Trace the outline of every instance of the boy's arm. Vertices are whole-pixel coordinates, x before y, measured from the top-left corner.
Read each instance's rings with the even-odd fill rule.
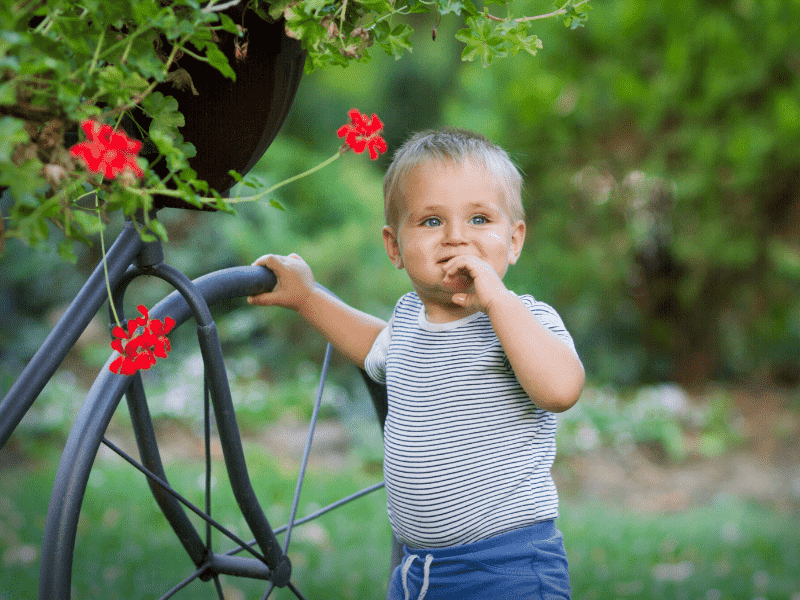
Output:
[[[501,279],[490,265],[476,257],[462,256],[451,259],[445,266],[444,281],[448,281],[461,273],[473,279],[473,291],[453,294],[452,301],[459,306],[471,306],[486,313],[513,369],[516,378],[536,406],[552,412],[562,412],[573,406],[579,399],[585,380],[585,373],[581,362],[568,346],[542,326],[522,301],[506,289]]]
[[[274,291],[247,298],[250,304],[269,306],[275,305],[293,309],[319,332],[339,351],[359,367],[363,369],[364,361],[380,331],[387,326],[386,322],[351,307],[316,285],[310,268],[296,253],[288,256],[267,255],[260,258],[253,264],[267,267],[273,271],[278,279]]]
[[[579,359],[568,346],[540,324],[527,307],[519,298],[508,293],[503,297],[497,298],[489,307],[488,314],[494,330],[500,341],[518,380],[528,395],[538,407],[553,412],[564,412],[576,403],[582,391],[585,379],[584,369]]]

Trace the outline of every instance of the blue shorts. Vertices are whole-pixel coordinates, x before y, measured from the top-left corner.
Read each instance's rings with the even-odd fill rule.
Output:
[[[570,600],[571,594],[567,561],[562,534],[556,527],[554,521],[549,520],[466,545],[431,549],[410,549],[404,545],[404,559],[392,574],[386,600],[487,600]]]

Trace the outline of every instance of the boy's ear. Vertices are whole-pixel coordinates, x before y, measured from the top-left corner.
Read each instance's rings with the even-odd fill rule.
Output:
[[[395,231],[390,226],[384,226],[382,230],[383,240],[386,251],[393,265],[398,269],[402,269],[404,266],[399,245]]]
[[[524,221],[520,220],[512,224],[511,241],[509,248],[509,255],[508,262],[512,265],[516,263],[521,253],[524,244],[526,229],[526,225]]]

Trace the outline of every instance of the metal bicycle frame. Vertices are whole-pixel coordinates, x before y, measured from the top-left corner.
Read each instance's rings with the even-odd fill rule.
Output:
[[[158,480],[166,482],[139,374],[127,377],[112,373],[108,368],[111,357],[92,387],[77,417],[65,447],[50,503],[42,553],[42,565],[57,556],[68,556],[61,571],[41,569],[40,598],[68,597],[71,578],[71,564],[75,538],[64,532],[73,531],[79,515],[83,492],[104,433],[123,394],[127,395],[141,460],[154,477],[148,476],[149,484],[159,506],[194,563],[209,573],[225,573],[269,580],[279,587],[288,584],[291,566],[257,500],[248,476],[218,337],[208,306],[224,300],[261,293],[274,287],[276,279],[270,270],[260,267],[239,267],[211,273],[192,282],[178,271],[163,264],[160,243],[143,243],[133,221],[127,221],[123,230],[106,255],[105,264],[99,264],[49,335],[0,403],[0,449],[4,445],[86,327],[107,299],[106,268],[115,306],[121,311],[124,289],[139,274],[154,275],[167,281],[177,289],[150,311],[152,318],[172,317],[178,325],[195,316],[203,360],[210,371],[207,377],[225,461],[234,495],[263,555],[244,544],[258,559],[215,554],[206,547],[178,501]],[[382,427],[386,414],[385,389],[364,377]],[[393,539],[391,566],[399,564],[401,546]],[[135,260],[139,267],[129,267]]]
[[[104,268],[102,261],[88,279],[57,324],[52,330],[18,378],[0,402],[0,449],[4,446],[14,430],[22,419],[82,333],[107,299]],[[142,249],[144,245],[132,221],[127,221],[123,230],[107,253],[106,262],[109,280],[113,286],[117,283]]]
[[[208,305],[230,298],[262,292],[274,287],[275,279],[268,270],[257,267],[240,267],[213,273],[191,282],[172,268],[161,265],[140,271],[169,280],[180,288],[150,310],[151,318],[173,317],[178,325],[195,315],[202,352],[210,371],[213,404],[220,439],[232,489],[242,512],[263,554],[263,561],[250,558],[210,554],[180,504],[157,483],[150,482],[158,503],[193,562],[199,567],[206,565],[210,572],[235,574],[270,580],[278,586],[284,585],[290,576],[290,566],[255,496],[248,475],[215,327],[208,311]],[[166,483],[146,405],[139,375],[126,377],[112,373],[106,366],[91,389],[78,415],[67,443],[62,464],[53,489],[43,547],[40,597],[65,597],[72,566],[65,560],[63,572],[44,569],[56,555],[71,557],[74,549],[74,526],[79,516],[82,494],[104,432],[123,394],[128,392],[137,441],[144,466]],[[133,268],[122,282],[122,288],[141,270]]]

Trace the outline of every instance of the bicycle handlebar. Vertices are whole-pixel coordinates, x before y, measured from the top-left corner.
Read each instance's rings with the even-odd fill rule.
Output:
[[[93,285],[86,285],[65,314],[65,318],[56,326],[40,349],[0,403],[0,448],[2,448],[61,362],[62,358],[106,299],[103,270],[101,263],[90,279],[99,279]],[[273,272],[265,267],[234,267],[210,273],[194,280],[209,305],[238,297],[260,294],[273,290],[277,280]],[[178,292],[173,292],[153,308],[151,312],[154,318],[172,317],[179,326],[191,316],[191,308]],[[109,252],[115,263],[108,268],[114,270],[114,280],[118,279],[117,272],[121,273],[139,250],[141,244],[131,243],[134,235],[138,240],[138,234],[131,226],[118,240],[122,253]],[[74,308],[81,313],[80,324],[76,326]]]
[[[277,280],[273,272],[265,267],[234,267],[214,272],[198,278],[192,281],[199,289],[209,306],[219,302],[239,297],[255,295],[271,291],[275,287]],[[174,318],[177,327],[192,316],[191,308],[178,291],[174,291],[150,310],[151,317],[161,319],[167,316]]]

